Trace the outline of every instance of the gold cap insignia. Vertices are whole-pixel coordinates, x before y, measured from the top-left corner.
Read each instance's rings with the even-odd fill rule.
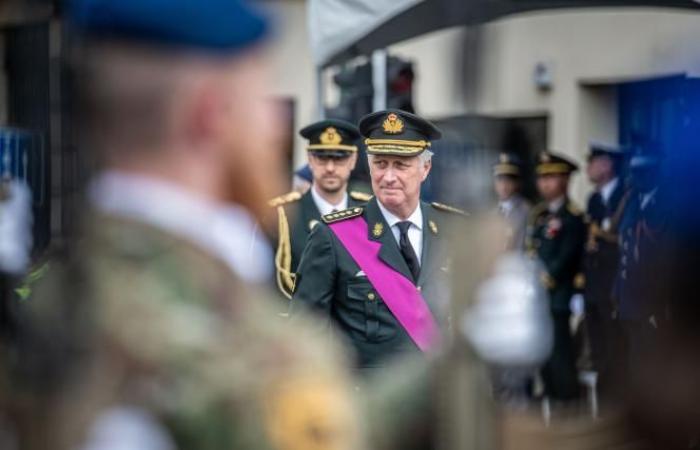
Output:
[[[435,222],[431,220],[428,223],[429,227],[433,234],[437,235],[438,233],[438,228]]]
[[[342,140],[341,136],[334,127],[328,127],[320,136],[320,140],[321,144],[326,145],[336,145],[341,144]]]
[[[505,164],[509,163],[509,158],[507,154],[505,153],[501,153],[500,156],[500,163]]]
[[[383,231],[383,224],[379,222],[378,222],[374,224],[374,225],[372,233],[373,233],[373,236],[378,237],[382,235]]]
[[[390,113],[387,117],[383,123],[383,129],[385,133],[390,134],[398,134],[402,132],[404,127],[404,122],[400,119],[398,115],[394,113]]]
[[[541,162],[546,163],[550,162],[550,158],[551,159],[549,154],[545,152],[542,152],[540,158]]]

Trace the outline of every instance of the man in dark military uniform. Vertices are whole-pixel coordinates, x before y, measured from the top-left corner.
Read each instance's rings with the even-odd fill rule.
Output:
[[[370,199],[370,195],[361,192],[347,191],[350,174],[356,163],[357,153],[356,141],[359,137],[359,132],[355,126],[344,121],[330,119],[311,124],[300,131],[301,136],[309,140],[308,151],[309,167],[313,175],[313,181],[310,189],[305,193],[291,192],[271,200],[269,204],[277,209],[278,221],[277,249],[275,260],[277,285],[284,296],[291,297],[295,274],[301,255],[311,229],[321,221],[322,216],[365,203]]]
[[[494,189],[498,197],[498,214],[506,220],[507,226],[507,234],[504,249],[519,251],[524,250],[527,222],[531,206],[529,202],[520,194],[522,170],[522,162],[517,155],[509,153],[500,153],[498,162],[493,166],[494,180]]]
[[[568,199],[568,185],[571,173],[577,171],[577,165],[566,158],[549,152],[543,152],[538,156],[537,173],[537,187],[543,201],[534,208],[530,217],[528,237],[528,250],[543,263],[542,281],[548,291],[554,328],[554,346],[551,357],[542,370],[542,375],[545,386],[546,395],[555,400],[566,400],[574,398],[578,392],[577,376],[575,362],[575,352],[569,322],[571,313],[569,304],[575,289],[574,282],[579,271],[586,234],[586,229],[583,212]]]
[[[661,162],[659,155],[648,151],[635,153],[630,160],[631,189],[619,230],[621,246],[619,266],[615,288],[618,312],[617,316],[624,331],[627,355],[624,370],[633,371],[643,365],[643,357],[651,352],[658,339],[658,329],[663,327],[667,322],[667,304],[663,289],[668,265],[664,260],[663,238],[665,234],[670,211],[661,198],[660,168]]]
[[[300,263],[292,303],[292,316],[302,309],[310,309],[319,314],[318,320],[322,328],[335,328],[346,336],[356,350],[358,367],[366,370],[383,366],[391,357],[420,350],[429,351],[439,341],[439,325],[444,317],[447,303],[447,272],[450,266],[440,239],[446,222],[458,210],[439,204],[428,204],[420,201],[420,188],[431,168],[430,141],[440,138],[441,133],[435,126],[420,117],[398,110],[389,110],[372,113],[361,120],[359,128],[366,142],[374,198],[363,207],[357,207],[324,216],[323,223],[313,229]]]
[[[620,176],[624,154],[620,148],[599,143],[591,143],[588,157],[587,176],[595,188],[589,198],[587,207],[588,227],[588,236],[585,249],[584,262],[585,285],[584,289],[585,309],[585,323],[589,339],[593,367],[603,379],[607,378],[613,362],[611,355],[617,343],[613,329],[613,311],[612,292],[619,259],[618,246],[618,227],[621,217],[621,205],[625,192],[624,180]]]

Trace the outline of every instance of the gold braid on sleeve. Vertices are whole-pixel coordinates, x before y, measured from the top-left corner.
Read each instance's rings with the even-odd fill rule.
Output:
[[[295,280],[295,274],[291,272],[292,253],[291,248],[290,233],[288,220],[285,212],[283,206],[277,206],[278,218],[278,244],[275,258],[276,278],[278,287],[284,296],[290,300],[294,290]]]

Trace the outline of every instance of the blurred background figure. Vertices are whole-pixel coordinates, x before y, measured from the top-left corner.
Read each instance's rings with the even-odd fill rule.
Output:
[[[554,347],[550,358],[541,371],[545,387],[545,395],[554,400],[563,401],[575,399],[578,395],[578,380],[576,366],[576,356],[570,328],[570,301],[575,291],[574,281],[579,272],[586,234],[583,212],[569,199],[568,188],[571,174],[578,169],[577,165],[563,156],[549,152],[543,152],[538,156],[537,173],[537,187],[543,201],[534,208],[530,217],[528,236],[528,251],[540,260],[543,266],[542,281],[548,292],[554,329]]]
[[[619,261],[618,232],[624,206],[623,199],[627,188],[623,172],[624,156],[623,150],[617,147],[592,141],[588,157],[587,175],[595,190],[589,196],[587,207],[588,229],[584,261],[585,286],[584,290],[585,308],[585,323],[590,351],[592,367],[597,373],[598,383],[606,394],[612,394],[612,372],[621,355],[616,350],[619,346],[619,333],[613,322],[614,310],[613,287]]]
[[[625,378],[638,371],[643,364],[645,356],[654,350],[658,344],[660,329],[669,326],[669,299],[666,294],[669,265],[667,257],[669,249],[667,245],[668,223],[672,216],[668,203],[664,201],[661,155],[657,146],[645,145],[634,152],[629,163],[631,191],[626,202],[619,231],[621,242],[620,258],[616,281],[617,315],[625,336],[626,358],[620,362]]]
[[[313,179],[312,173],[310,168],[308,164],[306,164],[294,172],[292,186],[292,190],[296,191],[302,194],[307,192],[311,186]]]
[[[498,212],[508,223],[505,248],[509,250],[520,251],[524,250],[526,234],[527,222],[531,206],[529,202],[521,194],[521,178],[523,174],[523,163],[517,155],[508,153],[500,153],[498,163],[493,167],[494,181],[494,189],[498,198]]]
[[[82,218],[82,232],[52,267],[28,305],[24,333],[11,379],[20,448],[105,450],[120,448],[152,450],[245,448],[284,449],[355,449],[364,447],[342,351],[327,341],[305,340],[303,325],[297,331],[278,322],[265,294],[255,286],[268,279],[270,264],[254,264],[249,253],[257,216],[261,216],[280,176],[279,118],[268,97],[267,67],[261,51],[268,24],[258,12],[240,1],[76,0],[65,6],[75,44],[72,62],[76,72],[80,145],[99,155],[100,166],[90,186]]]
[[[300,131],[300,135],[309,141],[308,150],[308,167],[311,174],[311,188],[302,194],[296,190],[273,199],[268,203],[277,210],[278,219],[277,240],[277,251],[275,257],[276,279],[278,288],[285,297],[290,298],[293,292],[296,271],[309,234],[325,215],[365,203],[370,199],[370,195],[355,191],[348,191],[348,181],[357,161],[357,143],[359,132],[355,126],[345,121],[329,119],[308,125]]]

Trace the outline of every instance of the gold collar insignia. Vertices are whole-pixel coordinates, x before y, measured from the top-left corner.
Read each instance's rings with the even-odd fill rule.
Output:
[[[383,231],[383,224],[379,222],[378,222],[374,224],[374,226],[372,232],[374,237],[379,237],[382,235]]]
[[[428,223],[429,227],[433,234],[437,235],[438,233],[438,228],[435,222],[431,220]]]

